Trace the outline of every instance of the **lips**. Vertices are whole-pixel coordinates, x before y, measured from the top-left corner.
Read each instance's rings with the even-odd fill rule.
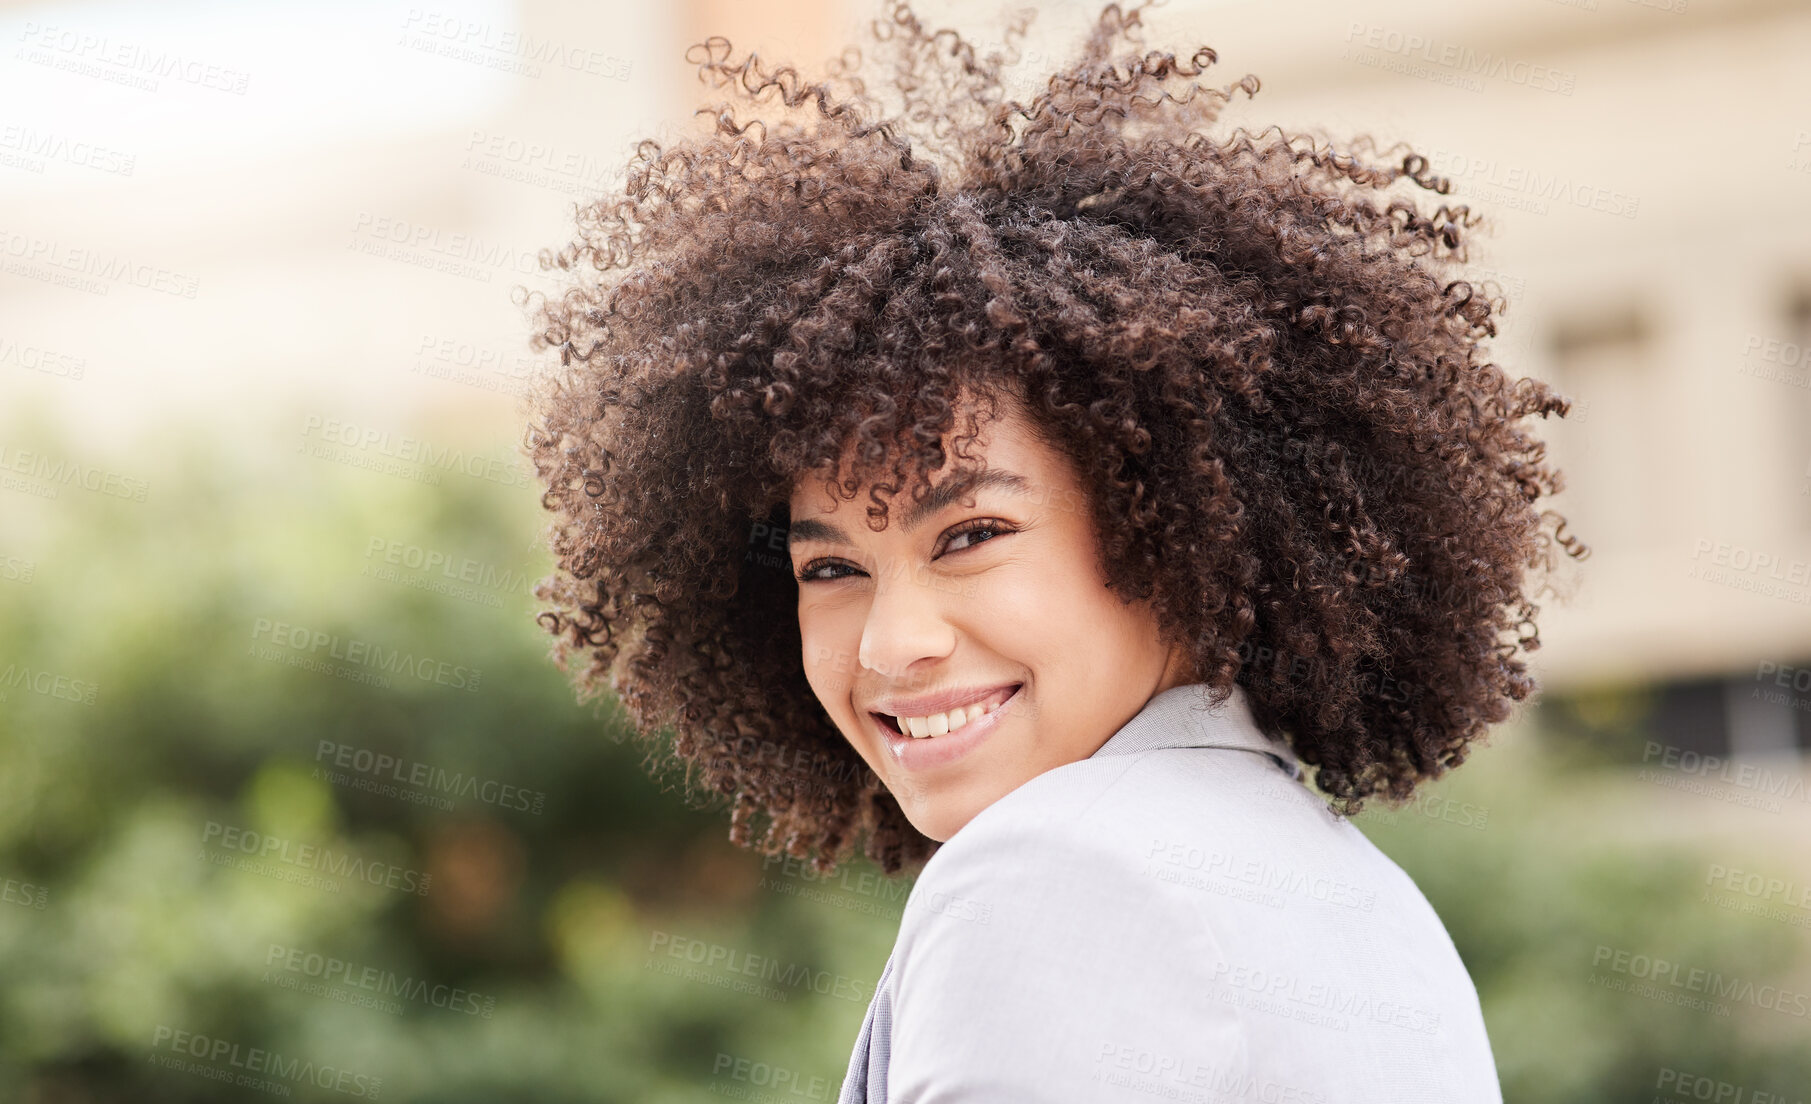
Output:
[[[958,730],[1002,705],[1017,688],[1018,683],[993,690],[978,698],[945,710],[915,714],[902,712],[898,714],[876,713],[881,722],[892,730],[919,739],[938,738]],[[924,699],[934,701],[945,697]]]
[[[943,735],[918,738],[898,732],[887,721],[884,715],[870,712],[869,718],[895,762],[908,772],[926,771],[956,762],[981,745],[996,732],[1002,721],[1013,713],[1023,691],[1023,684],[1015,684],[1000,705],[976,719]]]
[[[946,712],[975,703],[986,703],[993,695],[1015,689],[1023,683],[1009,681],[993,684],[979,684],[967,687],[960,687],[915,697],[902,697],[886,698],[869,703],[870,711],[890,717],[923,717]]]

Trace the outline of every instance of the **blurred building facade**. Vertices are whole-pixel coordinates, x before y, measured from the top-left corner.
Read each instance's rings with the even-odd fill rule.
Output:
[[[516,398],[530,364],[510,285],[544,286],[536,254],[567,239],[573,204],[609,187],[644,136],[668,141],[698,124],[692,110],[726,98],[701,83],[686,48],[714,34],[816,74],[881,11],[867,0],[686,0],[666,6],[465,0],[443,5],[346,6],[263,26],[179,8],[137,28],[82,4],[10,9],[16,119],[0,137],[0,200],[7,210],[0,357],[12,398],[65,408],[130,473],[130,430],[171,409],[222,410],[218,428],[260,444],[271,430],[255,416],[305,394],[321,416],[394,432],[424,409],[508,450],[521,434]],[[1221,124],[1408,141],[1495,225],[1472,259],[1508,298],[1497,358],[1510,371],[1553,380],[1577,402],[1570,419],[1546,427],[1571,486],[1555,503],[1594,550],[1573,593],[1544,602],[1538,675],[1552,692],[1645,682],[1697,719],[1670,737],[1684,748],[1765,756],[1811,746],[1811,190],[1811,12],[1789,0],[1531,0],[1475,5],[1301,3],[1285,17],[1259,0],[1172,0],[1147,14],[1147,45],[1219,51],[1207,78],[1221,85],[1255,72],[1264,88],[1229,105]],[[168,42],[250,77],[238,92],[165,79],[161,88],[124,86],[69,44],[91,29],[153,48]],[[1012,91],[1021,96],[1070,54],[1097,8],[1083,0],[1041,2]],[[123,281],[73,288],[38,255],[144,261],[198,293],[177,297]],[[993,47],[1009,12],[922,0],[921,16]],[[109,148],[106,164],[57,151]],[[270,302],[290,303],[291,318],[268,318]],[[390,117],[413,94],[416,115]]]
[[[1253,71],[1265,85],[1254,100],[1235,99],[1220,123],[1408,141],[1455,183],[1451,202],[1470,203],[1497,227],[1472,258],[1480,277],[1496,280],[1509,304],[1495,349],[1505,368],[1551,381],[1575,401],[1570,417],[1540,426],[1569,482],[1554,504],[1594,553],[1543,606],[1539,676],[1550,694],[1638,684],[1651,700],[1647,722],[1665,747],[1796,770],[1811,751],[1811,217],[1811,68],[1811,12],[1789,2],[1692,3],[1688,0],[1535,0],[1519,5],[1292,5],[1288,19],[1261,3],[1181,0],[1147,12],[1145,42],[1181,53],[1211,44],[1221,59],[1205,78],[1220,85]],[[875,7],[851,0],[806,0],[758,8],[697,0],[690,23],[694,40],[714,32],[782,48],[803,64],[836,48],[819,29],[838,25],[851,37]],[[1070,0],[1040,5],[1020,73],[1064,59],[1096,7]],[[979,10],[925,3],[919,11],[995,45],[1000,23]]]

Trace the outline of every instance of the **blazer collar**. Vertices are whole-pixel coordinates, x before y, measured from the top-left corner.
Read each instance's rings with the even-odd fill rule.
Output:
[[[1154,695],[1138,713],[1100,747],[1091,757],[1133,754],[1155,749],[1189,747],[1243,750],[1266,755],[1295,780],[1303,779],[1304,772],[1301,763],[1282,740],[1269,737],[1255,725],[1244,689],[1234,684],[1229,698],[1217,708],[1210,705],[1208,686],[1202,682],[1173,687]]]

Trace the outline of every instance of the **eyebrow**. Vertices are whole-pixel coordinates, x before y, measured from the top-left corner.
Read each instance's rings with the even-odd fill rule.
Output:
[[[1006,469],[992,468],[967,475],[949,478],[932,487],[922,500],[907,507],[902,520],[903,529],[908,532],[916,530],[930,517],[955,503],[971,490],[998,489],[1010,493],[1026,495],[1031,494],[1031,486],[1025,478]],[[802,518],[791,521],[788,546],[808,541],[815,541],[848,545],[853,543],[841,529],[833,524],[811,518]]]

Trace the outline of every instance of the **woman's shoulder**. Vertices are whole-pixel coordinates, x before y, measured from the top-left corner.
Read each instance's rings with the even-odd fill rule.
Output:
[[[1426,900],[1407,873],[1348,820],[1332,813],[1324,799],[1262,755],[1220,748],[1162,748],[1130,755],[1084,759],[1040,774],[983,810],[939,848],[922,870],[907,901],[907,922],[954,915],[1020,918],[1031,924],[1043,922],[1028,904],[1070,908],[1076,919],[1116,925],[1126,910],[1168,909],[1180,917],[1245,928],[1280,908],[1312,913],[1323,923],[1344,927],[1355,918],[1413,915],[1437,924]]]
[[[1025,861],[1069,866],[1079,861],[1124,865],[1139,849],[1176,838],[1248,841],[1271,849],[1329,844],[1357,830],[1331,812],[1324,800],[1265,756],[1226,748],[1170,747],[1123,755],[1093,757],[1060,766],[1037,776],[995,801],[938,848],[920,875],[920,882],[946,868],[988,862],[1009,851]]]
[[[1475,990],[1439,919],[1407,875],[1350,823],[1266,757],[1231,748],[1163,748],[1075,762],[1038,776],[983,810],[932,855],[909,896],[892,962],[894,1081],[930,1096],[951,1084],[986,1086],[1002,1099],[1034,1082],[1048,1099],[1073,1099],[1123,1057],[1144,1054],[1333,1091],[1353,1063],[1382,1052],[1449,1057],[1401,1076],[1449,1086],[1491,1085],[1491,1057]]]
[[[1111,791],[1125,764],[1074,764],[1040,776],[975,817],[935,853],[910,891],[890,965],[888,1086],[896,1099],[1039,1100],[1103,1099],[1101,1076],[1146,1053],[1198,1056],[1215,1066],[1237,1067],[1250,1051],[1240,1009],[1201,1001],[1215,963],[1228,960],[1214,929],[1134,862],[1121,842],[1095,832],[1090,806]]]

